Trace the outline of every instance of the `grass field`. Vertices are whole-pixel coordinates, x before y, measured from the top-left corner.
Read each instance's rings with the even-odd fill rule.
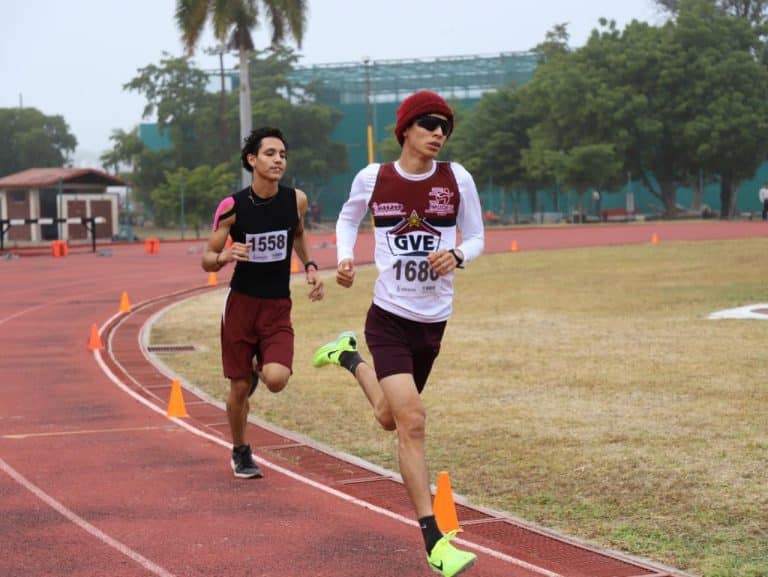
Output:
[[[768,322],[760,320],[706,320],[714,310],[768,301],[767,241],[743,240],[511,253],[484,256],[458,273],[455,311],[447,330],[442,351],[423,396],[428,408],[428,459],[432,471],[449,469],[454,490],[478,505],[495,508],[594,543],[632,553],[708,577],[767,577],[768,565]],[[356,288],[344,291],[327,276],[327,297],[323,303],[308,303],[304,284],[293,285],[296,355],[292,382],[279,396],[259,389],[252,404],[255,415],[396,471],[396,436],[376,428],[366,401],[350,375],[338,367],[311,368],[311,351],[347,328],[362,333],[363,319],[371,298],[374,269],[359,269]],[[218,325],[224,290],[188,301],[170,310],[153,329],[152,343],[203,344],[205,352],[166,354],[162,360],[190,381],[223,399],[228,386],[220,373]]]

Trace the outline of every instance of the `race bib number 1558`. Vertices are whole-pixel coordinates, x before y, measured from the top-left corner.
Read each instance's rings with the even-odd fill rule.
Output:
[[[288,239],[286,230],[254,234],[246,234],[246,242],[249,246],[249,261],[262,263],[279,261],[284,260],[287,256]]]

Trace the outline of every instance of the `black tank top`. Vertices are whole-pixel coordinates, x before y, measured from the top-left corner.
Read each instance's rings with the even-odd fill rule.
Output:
[[[237,262],[230,284],[231,289],[248,295],[264,298],[288,298],[290,294],[289,284],[294,235],[299,221],[295,189],[279,185],[277,195],[265,200],[253,194],[250,186],[233,195],[236,220],[229,233],[233,241],[248,244],[250,249],[250,262]]]

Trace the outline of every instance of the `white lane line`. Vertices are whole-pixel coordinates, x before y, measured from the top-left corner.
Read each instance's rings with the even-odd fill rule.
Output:
[[[147,426],[143,427],[112,428],[100,429],[86,429],[68,430],[34,433],[4,434],[0,438],[18,440],[31,438],[80,435],[114,433],[131,432],[146,431],[165,430],[169,427],[157,426]]]
[[[31,482],[0,458],[0,468],[14,480],[64,517],[91,535],[137,563],[158,577],[175,577],[175,575],[144,557],[123,543],[111,537],[79,516]]]

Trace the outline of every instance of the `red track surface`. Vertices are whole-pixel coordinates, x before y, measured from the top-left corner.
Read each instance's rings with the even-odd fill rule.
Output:
[[[141,328],[153,313],[191,290],[205,290],[206,275],[199,269],[199,243],[162,243],[159,255],[145,255],[141,245],[114,245],[108,257],[74,251],[66,258],[20,258],[0,262],[0,576],[255,576],[290,577],[302,575],[407,577],[431,575],[424,559],[419,531],[409,523],[411,514],[402,486],[390,476],[307,445],[290,436],[254,426],[249,435],[266,467],[264,480],[234,480],[228,467],[228,433],[222,408],[184,393],[190,418],[176,421],[165,417],[169,378],[148,362],[139,339]],[[619,577],[671,575],[639,561],[579,546],[498,514],[458,505],[465,546],[477,549],[480,561],[467,575],[494,577],[556,576],[571,577]],[[768,236],[768,224],[708,223],[525,228],[488,231],[488,252],[508,251],[514,240],[520,250],[648,242],[654,232],[661,241]],[[333,266],[335,251],[327,237],[316,236],[312,255],[324,267]],[[107,350],[95,355],[85,347],[92,323],[103,327]],[[130,315],[117,315],[122,290],[136,303]],[[359,254],[370,254],[370,235],[362,235]]]

